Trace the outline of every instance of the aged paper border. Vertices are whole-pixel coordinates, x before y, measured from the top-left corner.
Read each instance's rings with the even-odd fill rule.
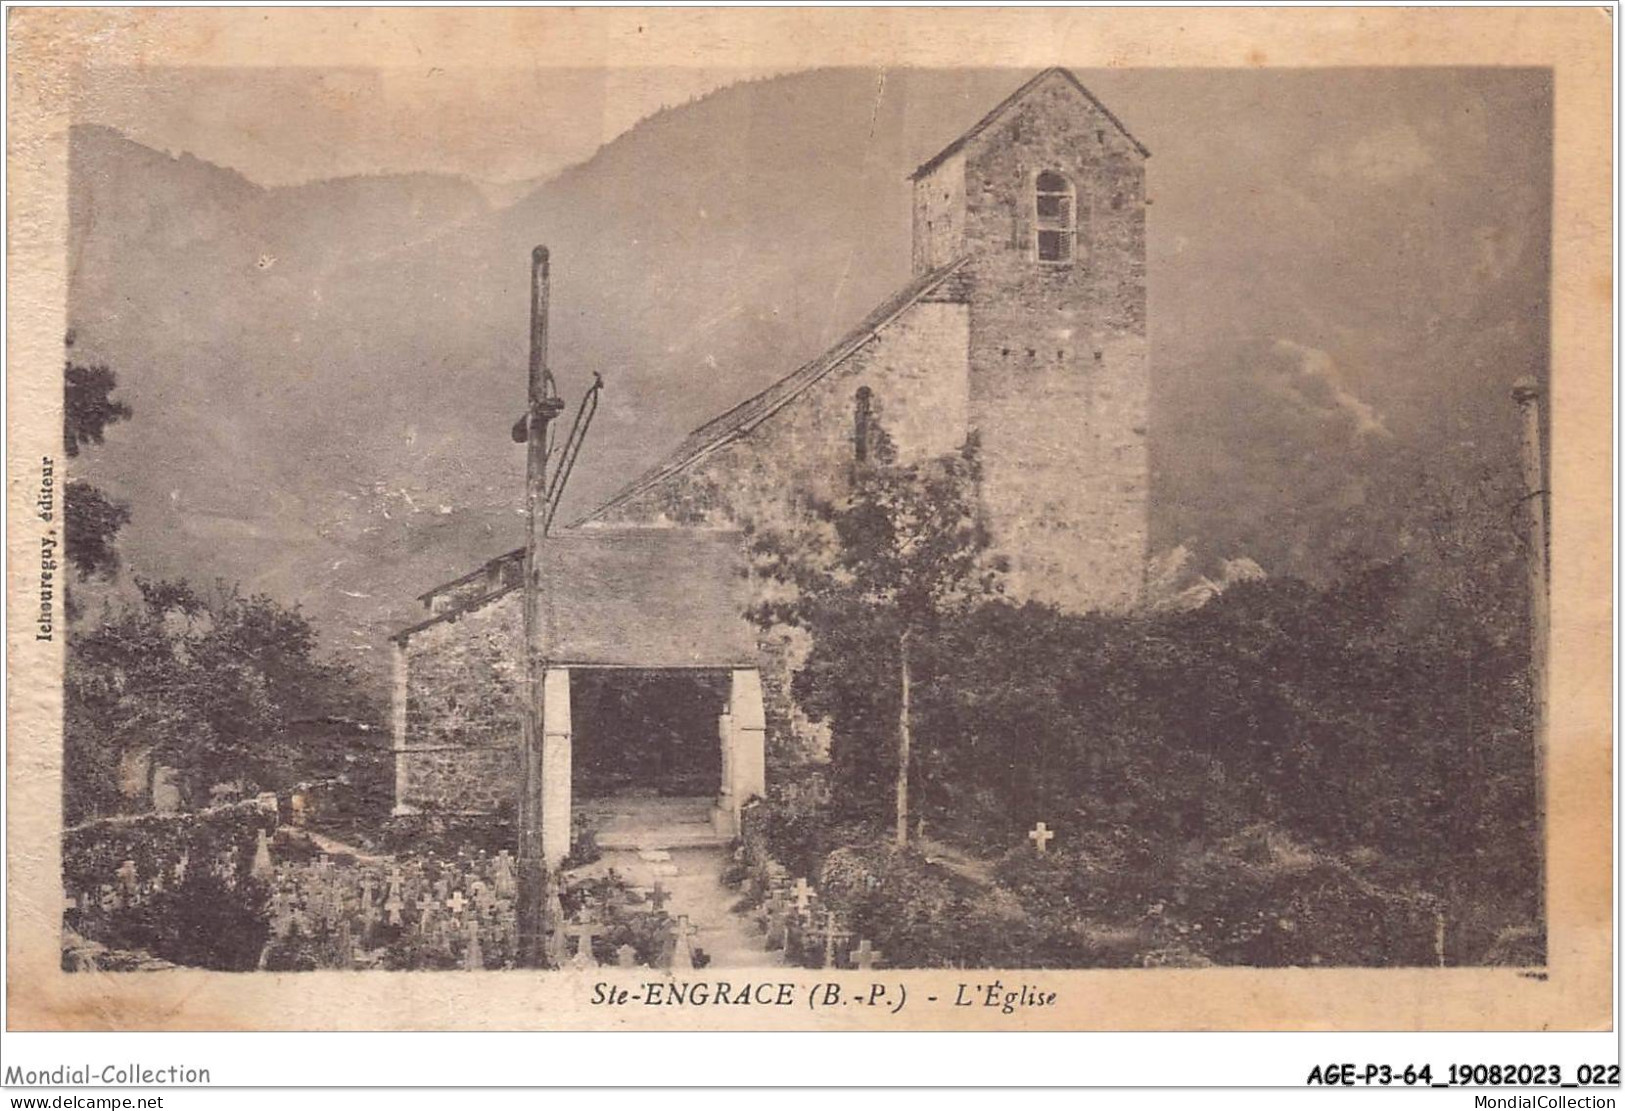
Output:
[[[1591,1030],[1612,1028],[1613,874],[1611,703],[1612,20],[1600,8],[990,9],[11,9],[9,13],[8,553],[8,1030],[981,1029],[1008,1030]],[[647,979],[649,974],[520,973],[68,974],[59,971],[60,644],[32,640],[40,526],[31,509],[42,456],[60,457],[61,345],[65,319],[67,90],[81,66],[276,66],[748,66],[789,69],[820,65],[1167,67],[1506,65],[1552,67],[1555,91],[1553,253],[1551,717],[1548,734],[1550,963],[1544,978],[1509,970],[1154,970],[1003,973],[1005,984],[1040,984],[1059,993],[1059,1006],[1023,1013],[913,1006],[896,1016],[796,1008],[591,1007],[591,982]],[[995,973],[770,971],[776,981],[888,982],[949,999],[960,980],[988,982]]]

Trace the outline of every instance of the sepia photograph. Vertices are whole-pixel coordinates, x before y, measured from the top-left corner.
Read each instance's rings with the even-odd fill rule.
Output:
[[[780,62],[742,55],[726,64],[321,64],[280,54],[268,64],[82,64],[61,93],[64,265],[53,384],[55,444],[13,466],[13,607],[13,654],[60,654],[60,974],[88,986],[225,971],[280,985],[336,970],[363,984],[395,973],[563,975],[585,1011],[632,984],[676,1004],[760,1006],[796,975],[949,973],[936,1025],[1009,1012],[1056,1023],[1054,973],[1112,970],[1151,978],[1183,970],[1478,970],[1529,986],[1549,975],[1553,853],[1550,782],[1554,412],[1554,68],[1531,64],[1071,64]],[[1588,852],[1609,853],[1607,812]]]

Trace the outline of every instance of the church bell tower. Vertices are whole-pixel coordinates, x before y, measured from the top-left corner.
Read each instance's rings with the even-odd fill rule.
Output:
[[[919,274],[968,256],[963,272],[969,304],[969,405],[971,426],[981,435],[985,501],[997,550],[1011,558],[1013,593],[1075,611],[1128,609],[1138,601],[1143,587],[1148,539],[1148,358],[1146,325],[1145,162],[1149,152],[1065,69],[1048,69],[1029,81],[914,174],[913,264]]]

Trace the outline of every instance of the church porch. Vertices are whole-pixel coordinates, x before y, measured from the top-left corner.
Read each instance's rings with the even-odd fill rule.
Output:
[[[574,825],[585,825],[601,850],[653,852],[724,845],[738,835],[741,807],[746,800],[765,791],[765,725],[759,672],[752,668],[579,668],[549,670],[545,708],[543,854],[555,864],[569,853]]]

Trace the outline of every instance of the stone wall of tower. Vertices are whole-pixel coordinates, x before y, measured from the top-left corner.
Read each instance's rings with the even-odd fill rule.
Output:
[[[1059,74],[1039,85],[963,149],[964,233],[970,305],[970,409],[985,451],[985,499],[998,547],[1012,558],[1014,593],[1074,610],[1119,610],[1135,604],[1143,585],[1147,541],[1149,384],[1146,324],[1144,155],[1107,116]],[[1037,258],[1035,178],[1045,169],[1066,175],[1076,190],[1076,243],[1070,264],[1044,263]]]

